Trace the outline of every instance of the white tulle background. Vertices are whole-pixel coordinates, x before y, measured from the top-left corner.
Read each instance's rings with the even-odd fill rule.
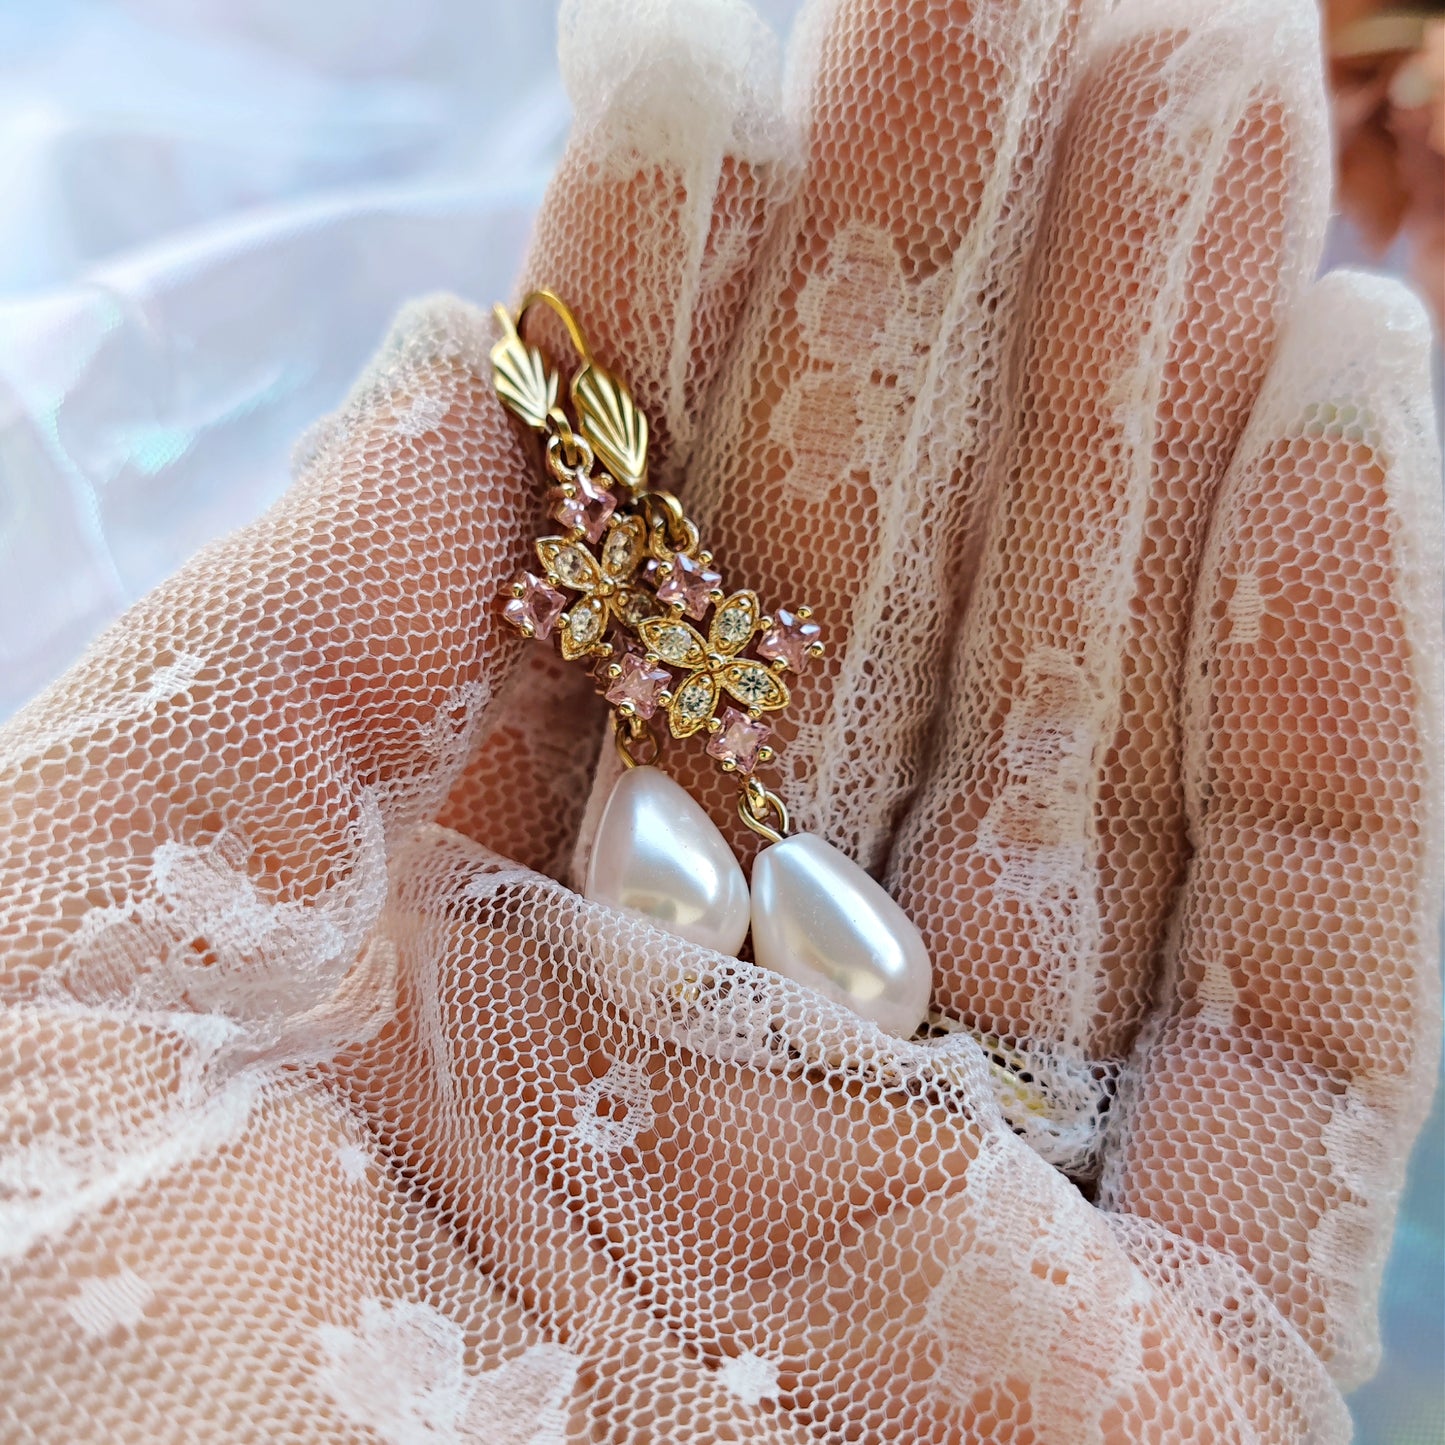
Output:
[[[447,289],[480,304],[507,293],[537,201],[564,137],[569,113],[553,55],[554,5],[534,0],[160,0],[88,5],[74,0],[25,0],[0,8],[0,470],[0,718],[61,672],[101,627],[208,540],[255,516],[287,485],[291,444],[308,424],[337,405],[404,300]],[[1445,1441],[1439,1362],[1442,1356],[1442,1124],[1438,1103],[1415,1160],[1386,1284],[1383,1370],[1353,1401],[1361,1443]],[[758,6],[780,29],[790,22],[796,0]]]

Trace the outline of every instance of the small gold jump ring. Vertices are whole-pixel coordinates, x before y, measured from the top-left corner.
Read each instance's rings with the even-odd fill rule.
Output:
[[[625,767],[630,770],[637,767],[655,765],[661,755],[662,747],[661,740],[645,721],[634,716],[626,718],[613,711],[614,743]],[[647,743],[646,756],[640,756],[632,750],[640,743]]]
[[[782,842],[790,830],[790,821],[787,809],[781,798],[767,789],[755,778],[750,776],[744,781],[739,797],[738,809],[741,818],[751,830],[771,843]],[[767,821],[770,812],[778,818],[776,828]]]
[[[594,459],[593,449],[585,438],[572,431],[564,417],[549,434],[546,444],[546,458],[549,471],[558,481],[567,481],[590,472]],[[549,412],[549,421],[558,414]]]
[[[675,552],[694,553],[700,543],[700,535],[696,526],[686,515],[679,500],[671,492],[653,491],[644,494],[641,500],[650,528],[663,528],[669,546]]]

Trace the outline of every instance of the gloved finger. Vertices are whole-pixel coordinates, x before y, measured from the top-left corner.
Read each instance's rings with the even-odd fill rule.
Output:
[[[1196,550],[1218,481],[1246,421],[1285,310],[1314,267],[1325,221],[1324,123],[1315,10],[1306,0],[1247,0],[1186,14],[1141,2],[1118,11],[1078,92],[1037,258],[1035,299],[1023,335],[1018,423],[974,594],[954,655],[950,704],[926,786],[902,830],[889,870],[898,898],[923,929],[935,956],[935,1004],[1024,1052],[1035,1074],[1082,1072],[1124,1053],[1148,1002],[1185,850],[1176,709]]]
[[[1239,1261],[1312,1345],[1345,1389],[1368,1375],[1377,1357],[1375,1295],[1411,1141],[1427,1111],[1438,1048],[1438,932],[1440,901],[1440,463],[1430,414],[1429,325],[1419,304],[1395,284],[1340,273],[1318,284],[1291,323],[1220,497],[1202,570],[1183,694],[1191,859],[1164,1014],[1141,1038],[1108,1150],[1101,1200]]]
[[[826,0],[803,16],[792,66],[803,82],[804,173],[798,191],[776,220],[733,348],[720,372],[683,497],[730,590],[753,589],[766,608],[813,605],[826,629],[827,656],[790,682],[794,702],[777,716],[780,790],[801,827],[819,829],[870,867],[881,862],[899,804],[913,782],[919,733],[933,705],[933,657],[954,590],[955,562],[978,503],[978,463],[998,434],[996,377],[1051,143],[1080,22],[1076,0],[1053,0],[1018,13],[949,0]],[[663,765],[702,803],[746,863],[760,844],[736,817],[737,786],[694,741],[670,745]]]
[[[786,128],[780,111],[778,45],[759,18],[736,0],[643,5],[581,0],[564,7],[560,21],[562,66],[577,113],[572,138],[542,204],[520,293],[542,286],[559,294],[575,312],[599,361],[625,381],[650,421],[653,484],[666,485],[685,467],[694,444],[701,399],[728,344],[770,214],[790,177]],[[443,811],[442,822],[527,865],[557,874],[570,854],[603,730],[604,710],[583,667],[561,662],[547,643],[531,645],[506,694],[488,714],[477,752]],[[566,379],[578,363],[565,331],[541,306],[526,318],[526,335],[546,350]],[[559,528],[545,518],[541,467],[521,495],[539,537]],[[518,564],[539,570],[528,548]]]
[[[517,654],[494,601],[527,533],[530,467],[489,383],[490,321],[456,302],[434,301],[409,307],[346,408],[312,438],[291,491],[258,522],[201,553],[100,637],[80,663],[0,732],[0,886],[7,946],[0,976],[11,991],[29,991],[58,962],[54,984],[82,998],[143,997],[149,1007],[208,1007],[269,1028],[326,1000],[355,963],[384,895],[388,834],[437,808],[463,762],[473,727]]]

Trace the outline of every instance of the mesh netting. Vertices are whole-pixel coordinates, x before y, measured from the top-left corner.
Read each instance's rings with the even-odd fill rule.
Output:
[[[818,610],[829,649],[786,716],[779,788],[795,817],[883,877],[924,931],[935,961],[937,1028],[903,1043],[783,979],[582,899],[569,886],[617,767],[588,678],[505,628],[496,599],[544,523],[535,460],[490,393],[490,319],[448,299],[412,308],[345,409],[306,440],[284,502],[151,594],[0,736],[0,1279],[0,1435],[14,1440],[699,1441],[1335,1441],[1349,1433],[1339,1394],[1375,1364],[1374,1302],[1404,1165],[1434,1070],[1439,889],[1439,518],[1424,318],[1404,292],[1354,275],[1311,284],[1328,197],[1317,40],[1306,0],[1242,0],[1213,8],[838,0],[806,13],[785,78],[769,34],[735,2],[591,4],[562,16],[578,129],[542,212],[526,277],[563,293],[655,421],[658,479],[684,493],[730,584]],[[665,761],[751,861],[729,783],[681,745]],[[1042,1090],[1020,1095],[974,1034]]]

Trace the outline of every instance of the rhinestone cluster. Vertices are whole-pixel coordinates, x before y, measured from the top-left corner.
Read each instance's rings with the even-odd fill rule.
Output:
[[[516,322],[503,307],[495,309],[502,333],[491,351],[494,384],[501,403],[544,440],[550,516],[561,529],[533,543],[539,570],[526,569],[512,582],[502,603],[503,617],[525,636],[555,640],[564,658],[589,661],[595,684],[635,742],[660,717],[677,740],[705,733],[707,754],[743,778],[742,803],[745,819],[769,837],[773,816],[786,828],[786,808],[751,777],[755,767],[773,758],[765,715],[787,706],[791,692],[784,677],[821,653],[820,631],[806,607],[765,616],[754,592],[726,592],[722,575],[675,497],[647,486],[649,424],[623,383],[596,361],[572,313],[554,293],[538,290],[525,299]],[[533,303],[545,303],[563,322],[582,360],[568,385],[571,414],[561,404],[562,380],[553,364],[518,331],[521,316]]]
[[[599,691],[621,716],[649,721],[661,712],[674,739],[708,733],[707,751],[725,770],[748,774],[774,756],[768,743],[772,730],[762,715],[786,707],[790,695],[783,673],[796,672],[821,651],[820,630],[806,608],[764,615],[754,592],[724,593],[722,576],[707,553],[669,552],[634,511],[620,509],[614,493],[588,478],[587,491],[558,497],[551,514],[569,530],[534,543],[541,572],[524,571],[511,585],[503,615],[527,637],[556,638],[564,659],[592,658]]]

